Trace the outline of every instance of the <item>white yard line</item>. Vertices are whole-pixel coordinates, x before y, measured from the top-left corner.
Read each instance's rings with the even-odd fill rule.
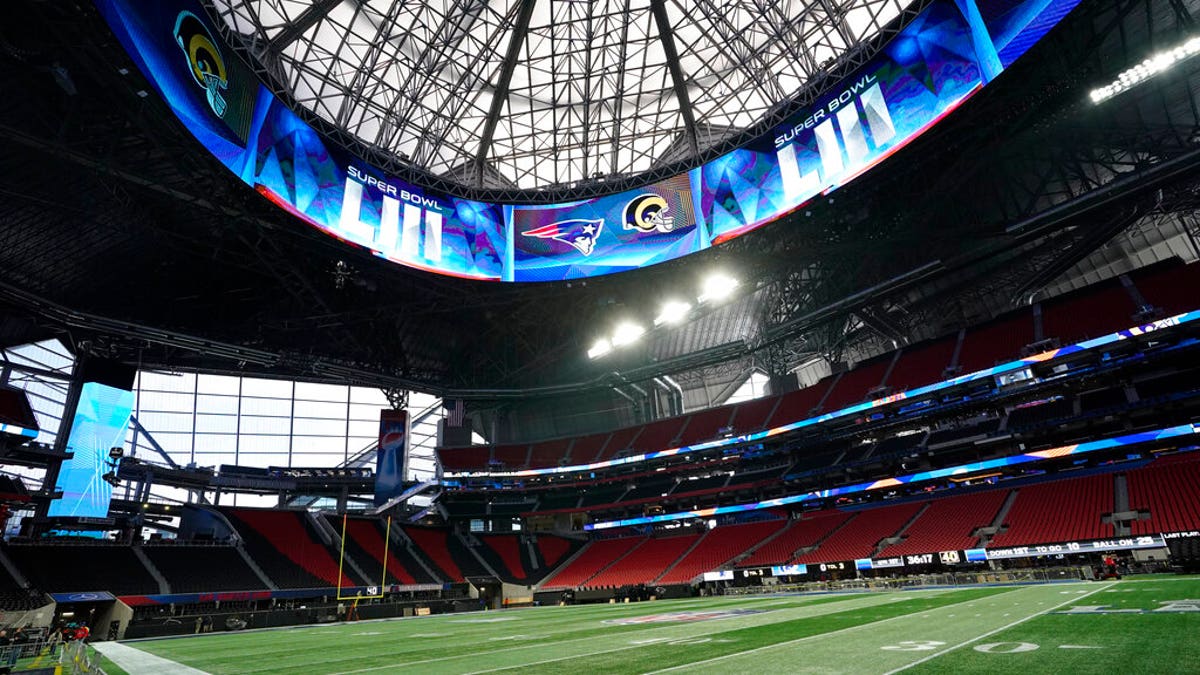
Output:
[[[914,617],[911,613],[855,625],[833,631],[821,633],[778,643],[774,643],[747,650],[730,653],[707,659],[695,661],[645,673],[644,675],[651,675],[688,669],[694,667],[760,652],[823,638],[847,632],[877,627],[882,624],[902,619],[910,619]],[[943,606],[947,608],[962,605],[966,605],[989,600],[995,600],[996,596],[988,596]]]
[[[1116,583],[1109,584],[1086,593],[1075,596],[1058,604],[1034,613],[1005,625],[982,634],[971,639],[959,643],[918,660],[887,672],[883,675],[893,675],[915,666],[932,660],[953,651],[1014,627],[1020,624],[1069,604],[1077,602],[1089,596],[1112,587]]]
[[[459,659],[470,658],[481,660],[494,654],[542,648],[547,647],[543,641],[529,644],[480,652],[473,655],[457,655],[369,667],[335,673],[331,675],[347,675],[384,670],[401,666],[413,666]],[[839,602],[802,605],[794,609],[817,609],[814,613],[795,618],[799,619],[883,606],[906,599],[895,592],[879,595],[880,601],[853,607],[838,609]],[[585,658],[598,654],[642,648],[652,643],[642,643],[591,652],[535,662],[540,663]],[[555,641],[555,646],[584,642],[592,642],[598,639],[612,638],[612,635],[606,636],[591,635],[586,637]],[[518,669],[531,663],[521,663],[475,672],[482,673],[510,669]],[[722,632],[722,619],[710,623],[713,629],[701,634],[713,634]],[[869,594],[846,594],[845,600],[849,601],[870,598]],[[648,630],[666,630],[679,627],[679,624],[664,624]],[[686,639],[686,636],[665,638],[664,642],[674,639]],[[627,633],[627,637],[634,637],[645,632]]]
[[[90,645],[131,675],[208,675],[206,672],[163,658],[117,642],[97,642]]]

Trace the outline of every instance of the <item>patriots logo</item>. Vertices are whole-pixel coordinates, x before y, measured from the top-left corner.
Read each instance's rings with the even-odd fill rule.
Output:
[[[590,256],[594,249],[595,243],[603,228],[603,219],[592,220],[580,219],[573,219],[555,223],[528,231],[522,232],[523,236],[555,240],[570,245],[585,256]]]

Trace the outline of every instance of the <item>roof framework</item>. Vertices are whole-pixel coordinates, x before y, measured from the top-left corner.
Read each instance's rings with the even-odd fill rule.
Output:
[[[474,188],[544,189],[641,176],[657,167],[697,162],[701,155],[763,122],[867,43],[902,21],[907,3],[902,0],[443,0],[428,2],[398,0],[206,0],[209,8],[283,96],[361,144],[417,170]]]

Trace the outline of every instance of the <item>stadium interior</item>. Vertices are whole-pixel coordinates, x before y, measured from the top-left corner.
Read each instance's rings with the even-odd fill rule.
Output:
[[[628,0],[411,3],[395,0],[9,0],[0,16],[0,672],[132,673],[593,671],[940,672],[1198,672],[1200,565],[1200,57],[1200,0]],[[1123,612],[1120,629],[1092,616]]]

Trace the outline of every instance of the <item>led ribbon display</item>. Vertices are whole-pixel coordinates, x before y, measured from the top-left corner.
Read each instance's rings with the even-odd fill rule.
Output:
[[[851,416],[885,406],[945,390],[967,383],[980,381],[1062,357],[1113,344],[1118,342],[1200,319],[1200,309],[1095,338],[936,383],[920,387],[773,428],[743,435],[611,460],[580,465],[501,472],[447,472],[444,477],[451,478],[486,477],[491,478],[525,477],[589,471],[627,464],[754,442],[831,420]]]
[[[859,69],[758,140],[685,173],[624,193],[565,203],[542,205],[484,203],[429,191],[384,173],[325,139],[270,92],[220,37],[198,0],[94,0],[119,41],[190,133],[237,177],[289,213],[324,232],[393,262],[442,274],[475,279],[524,282],[575,279],[639,268],[683,256],[747,233],[854,179],[918,137],[989,83],[1063,19],[1080,0],[1027,0],[982,3],[975,0],[934,0]]]
[[[776,507],[894,487],[919,482],[975,473],[980,471],[1067,456],[1071,456],[1119,447],[1200,434],[1200,424],[1185,424],[1177,426],[1005,457],[834,488],[819,490],[753,503],[727,506],[603,522],[585,525],[585,530],[600,530],[693,518],[708,518],[713,516]]]

